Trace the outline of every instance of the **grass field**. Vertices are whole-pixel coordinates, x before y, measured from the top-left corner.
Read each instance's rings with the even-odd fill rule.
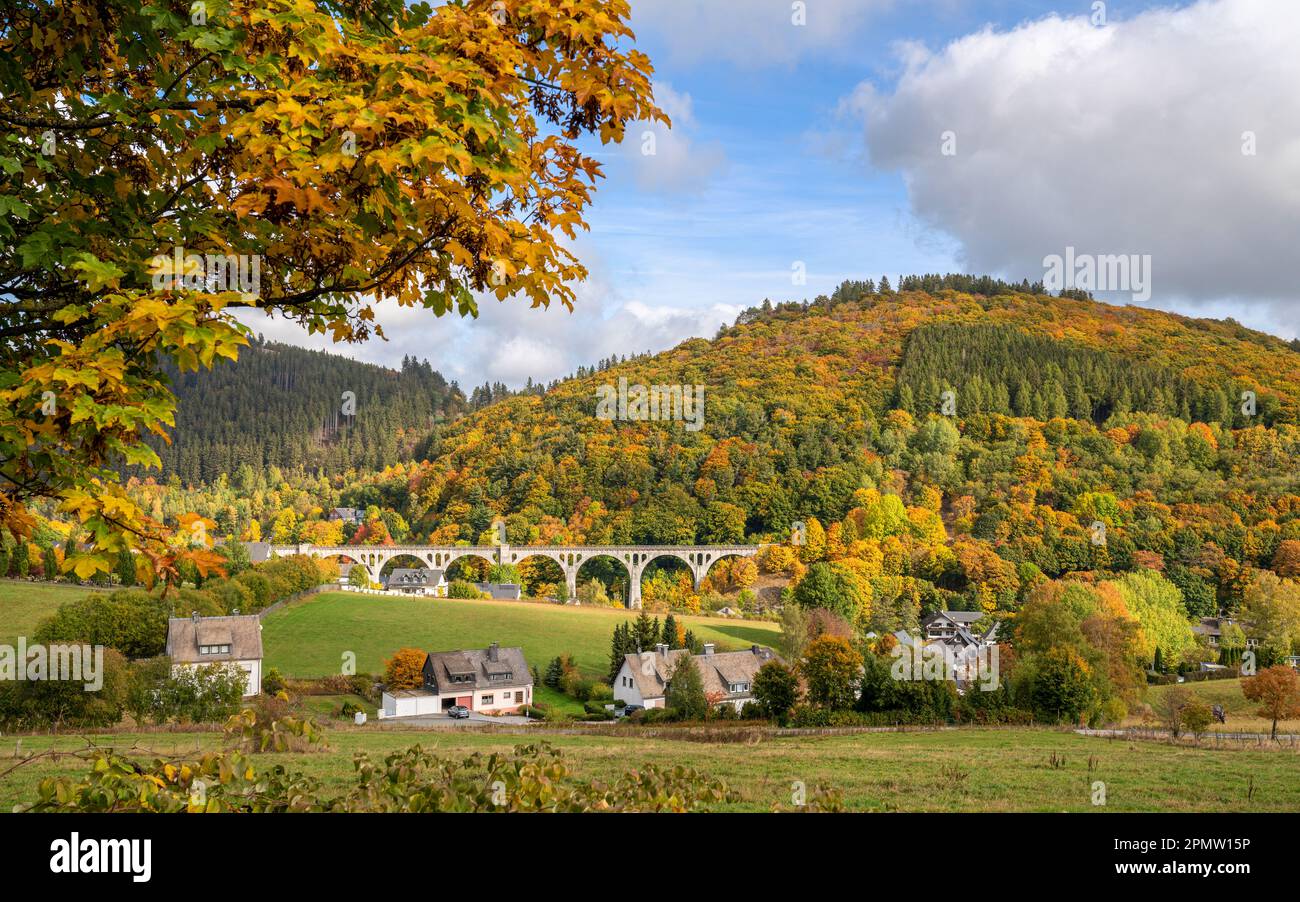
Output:
[[[1226,718],[1226,724],[1212,723],[1211,732],[1256,732],[1269,733],[1272,722],[1255,716],[1260,704],[1247,700],[1241,691],[1241,679],[1231,679],[1186,683],[1180,684],[1209,705],[1222,705]],[[1300,719],[1278,721],[1278,732],[1300,733]],[[1172,686],[1152,686],[1147,689],[1146,702],[1154,705],[1158,697]],[[1140,718],[1130,717],[1125,722],[1126,727],[1140,724]]]
[[[41,620],[53,613],[62,602],[81,598],[95,590],[89,587],[52,583],[0,579],[0,644],[14,645],[18,636],[30,637]]]
[[[562,750],[579,778],[609,780],[625,770],[649,763],[668,766],[685,763],[708,775],[725,780],[740,796],[722,810],[767,811],[775,804],[791,805],[791,785],[800,780],[811,794],[819,783],[841,790],[847,808],[857,811],[1300,811],[1300,756],[1293,748],[1218,750],[1086,737],[1048,729],[981,729],[768,738],[709,744],[670,738],[644,739],[624,725],[598,736],[531,733],[486,733],[458,730],[417,731],[374,725],[328,730],[329,752],[257,755],[261,768],[281,764],[324,781],[327,796],[351,785],[353,752],[366,750],[375,758],[418,743],[448,755],[507,749],[543,737]],[[91,736],[98,744],[137,749],[137,757],[190,755],[220,745],[220,733]],[[0,811],[31,800],[40,777],[84,771],[85,765],[67,756],[58,761],[41,759],[0,778]],[[23,754],[54,748],[71,751],[86,745],[81,737],[23,737]],[[14,765],[15,739],[9,738],[0,752],[0,772]],[[1092,805],[1093,781],[1106,783],[1106,806]]]
[[[591,677],[606,675],[612,631],[616,624],[637,616],[630,611],[518,602],[371,596],[341,592],[320,594],[266,616],[263,634],[265,665],[292,677],[316,677],[339,673],[344,653],[355,653],[357,672],[382,673],[384,659],[404,645],[430,651],[485,647],[494,640],[505,646],[521,646],[529,663],[542,671],[554,656],[569,652],[582,672]],[[719,651],[741,649],[755,643],[771,646],[779,636],[778,624],[710,618],[684,617],[680,619],[702,640],[716,642]]]

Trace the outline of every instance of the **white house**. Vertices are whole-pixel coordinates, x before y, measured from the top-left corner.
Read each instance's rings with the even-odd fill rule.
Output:
[[[384,580],[385,590],[415,595],[445,597],[448,585],[443,571],[425,568],[416,569],[394,569]]]
[[[263,650],[260,618],[255,615],[204,617],[195,614],[188,618],[169,618],[166,653],[172,662],[174,672],[183,668],[193,669],[204,665],[234,663],[246,672],[247,680],[244,697],[260,695]]]
[[[973,630],[975,624],[986,616],[983,612],[950,611],[946,610],[933,613],[922,619],[921,624],[925,631],[925,639],[933,641],[942,641],[946,643],[963,640],[968,637],[973,641],[978,641],[979,637],[975,636]]]
[[[424,686],[420,689],[383,692],[381,716],[386,718],[438,714],[456,705],[462,705],[472,711],[493,714],[516,713],[520,707],[533,703],[533,680],[522,650],[518,647],[501,647],[495,642],[485,649],[429,653],[424,664]]]
[[[705,693],[716,705],[730,704],[738,710],[753,699],[752,690],[754,676],[762,665],[778,658],[770,649],[755,644],[747,651],[716,653],[713,643],[705,643],[703,654],[691,657],[700,675]],[[683,649],[670,650],[666,644],[658,644],[652,652],[627,654],[613,685],[614,697],[628,705],[637,705],[647,708],[661,708],[666,706],[666,693],[672,673],[683,655],[690,656],[690,651]]]

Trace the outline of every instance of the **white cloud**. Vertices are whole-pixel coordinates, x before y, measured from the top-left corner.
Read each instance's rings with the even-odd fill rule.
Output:
[[[1042,19],[1005,32],[988,29],[963,37],[934,54],[911,44],[899,50],[904,69],[892,93],[864,83],[845,105],[864,121],[872,164],[904,173],[914,213],[924,222],[960,241],[962,261],[973,271],[1041,277],[1044,257],[1073,246],[1081,253],[1151,254],[1156,305],[1182,302],[1220,306],[1224,298],[1254,304],[1236,316],[1285,335],[1300,330],[1300,312],[1293,301],[1295,242],[1300,232],[1300,91],[1300,20],[1293,0],[1206,0],[1180,9],[1156,9],[1097,28],[1086,17]],[[957,155],[941,154],[942,134],[955,132]],[[1244,132],[1254,132],[1258,154],[1242,155]]]
[[[637,183],[643,190],[673,193],[693,193],[702,189],[725,167],[726,157],[721,145],[715,142],[705,145],[698,144],[693,137],[696,127],[692,97],[687,93],[677,92],[668,82],[656,82],[654,86],[655,101],[668,116],[672,124],[671,129],[658,122],[636,122],[629,125],[626,140],[620,145],[624,158],[630,162]]]
[[[396,367],[405,355],[426,359],[449,380],[457,380],[465,391],[489,381],[519,387],[529,378],[543,383],[570,375],[579,365],[591,365],[608,356],[663,350],[694,336],[711,337],[721,325],[732,323],[742,308],[723,304],[694,308],[654,304],[638,298],[625,297],[601,274],[599,259],[589,246],[577,251],[593,274],[586,283],[578,286],[574,313],[555,303],[549,309],[530,308],[527,299],[506,300],[480,299],[478,319],[463,319],[450,315],[440,318],[421,308],[401,308],[392,303],[379,303],[375,315],[388,338],[354,346],[333,344],[326,336],[309,336],[293,322],[269,319],[259,311],[245,311],[240,318],[268,339],[338,353],[361,360]]]
[[[652,37],[666,47],[671,60],[682,65],[722,60],[747,68],[793,64],[806,55],[850,50],[860,28],[877,13],[895,5],[892,0],[745,0],[634,0],[631,23],[639,38]]]

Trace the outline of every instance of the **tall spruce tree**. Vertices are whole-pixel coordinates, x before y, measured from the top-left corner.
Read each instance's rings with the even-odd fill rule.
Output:
[[[681,647],[681,640],[678,633],[678,627],[675,619],[672,613],[668,613],[663,623],[662,640],[671,649],[675,649]]]
[[[130,551],[123,549],[119,553],[115,567],[115,571],[119,582],[122,586],[127,587],[135,585],[136,579],[136,568],[134,556]]]

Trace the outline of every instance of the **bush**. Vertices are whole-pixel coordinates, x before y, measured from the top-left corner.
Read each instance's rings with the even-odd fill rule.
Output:
[[[905,710],[870,712],[834,710],[802,704],[792,710],[788,722],[792,727],[805,728],[854,727],[877,727],[901,725],[933,725],[935,720]]]
[[[566,673],[561,682],[561,689],[568,695],[578,701],[586,701],[592,697],[592,692],[595,684],[583,678],[575,669]]]
[[[1128,707],[1121,697],[1111,696],[1103,703],[1100,715],[1101,724],[1119,724],[1128,715]]]
[[[647,708],[635,713],[629,717],[629,720],[634,723],[648,724],[670,722],[677,719],[675,712],[665,708]]]
[[[132,666],[126,704],[127,709],[137,721],[161,724],[171,721],[201,723],[223,721],[237,711],[247,684],[247,675],[243,669],[232,663],[180,668],[173,673],[170,660],[164,656],[137,662]]]
[[[992,707],[985,707],[965,704],[965,698],[956,708],[953,720],[958,723],[981,725],[1022,726],[1035,724],[1036,720],[1033,711],[1007,705]],[[923,716],[918,716],[913,712],[895,711],[884,713],[893,718],[907,717],[906,723],[940,723],[945,721],[935,719],[928,720]]]
[[[381,701],[381,693],[376,687],[376,680],[372,675],[363,673],[347,676],[346,678],[349,691],[376,705]]]
[[[181,588],[177,594],[177,602],[175,606],[178,616],[188,616],[193,613],[197,613],[201,616],[220,616],[225,614],[225,610],[218,599],[209,591],[189,588]]]
[[[272,667],[267,670],[262,681],[262,691],[269,695],[276,695],[286,690],[286,683],[277,668]]]
[[[272,588],[271,581],[262,573],[255,570],[249,570],[238,575],[234,580],[247,589],[251,596],[247,611],[252,612],[260,611],[272,603]]]
[[[224,613],[231,614],[246,614],[252,611],[255,601],[252,591],[242,583],[229,580],[217,580],[206,584],[204,590],[212,594],[218,601]]]
[[[485,593],[481,592],[471,583],[461,580],[455,580],[449,584],[446,597],[458,599],[483,599],[487,597]]]
[[[1224,670],[1206,671],[1192,671],[1185,674],[1185,682],[1198,682],[1228,679],[1235,679],[1241,676],[1240,671],[1240,666],[1230,667]]]
[[[7,729],[33,729],[46,730],[64,727],[106,727],[116,725],[121,719],[125,708],[130,679],[129,667],[123,656],[111,647],[103,651],[101,682],[98,691],[86,691],[86,681],[57,679],[0,681],[0,725]],[[91,676],[83,669],[83,676]]]
[[[584,703],[583,707],[588,719],[610,719],[614,716],[613,712],[608,711],[602,703],[589,701]]]
[[[315,722],[309,718],[298,718],[292,715],[289,705],[282,698],[260,696],[253,705],[228,718],[224,731],[227,741],[237,739],[243,752],[298,752],[328,749],[324,736]]]
[[[1213,713],[1210,705],[1198,700],[1186,705],[1181,711],[1183,727],[1194,733],[1200,733],[1205,731],[1213,721]]]

